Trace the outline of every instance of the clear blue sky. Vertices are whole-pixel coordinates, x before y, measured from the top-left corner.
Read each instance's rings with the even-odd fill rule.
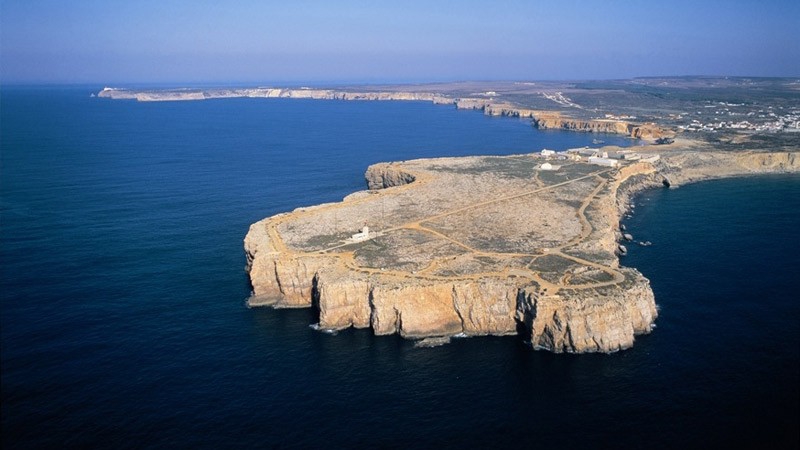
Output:
[[[626,78],[635,76],[694,75],[800,76],[800,1],[773,0],[567,1],[307,1],[101,0],[0,0],[0,80],[15,83],[118,83],[331,82],[436,81],[445,80]]]

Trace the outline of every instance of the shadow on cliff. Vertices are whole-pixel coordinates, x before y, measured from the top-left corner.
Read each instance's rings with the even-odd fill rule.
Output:
[[[312,324],[319,324],[320,320],[320,295],[318,287],[318,277],[314,276],[312,280],[311,303],[311,316]]]
[[[524,307],[526,301],[524,292],[520,290],[517,294],[517,301],[516,308],[517,312],[516,327],[516,332],[519,339],[526,344],[530,344],[532,341],[532,326],[533,320],[532,313],[529,309]],[[522,317],[520,319],[520,313]]]

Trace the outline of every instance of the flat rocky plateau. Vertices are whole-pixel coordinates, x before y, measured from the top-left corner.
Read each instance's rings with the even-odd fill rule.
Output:
[[[797,153],[718,153],[681,150],[681,143],[657,147],[663,157],[655,162],[632,161],[613,168],[572,161],[551,161],[561,166],[555,171],[539,169],[545,160],[537,154],[491,157],[426,159],[373,165],[365,172],[369,190],[352,194],[339,203],[302,208],[253,223],[244,241],[253,289],[252,306],[313,307],[319,310],[320,329],[371,328],[379,335],[398,333],[406,338],[523,334],[535,348],[561,352],[611,352],[632,346],[636,335],[650,332],[658,313],[649,281],[636,269],[619,266],[619,220],[630,194],[640,189],[716,177],[766,172],[798,170]],[[366,225],[370,231],[365,240],[355,240],[351,237]]]

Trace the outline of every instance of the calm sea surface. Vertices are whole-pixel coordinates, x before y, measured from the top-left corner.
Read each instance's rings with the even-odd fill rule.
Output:
[[[200,102],[144,103],[88,98],[100,87],[4,88],[0,94],[0,266],[3,448],[521,448],[798,447],[800,414],[800,176],[771,176],[710,182],[642,194],[627,225],[637,240],[653,241],[650,247],[631,246],[624,264],[639,268],[651,280],[661,312],[654,333],[638,339],[634,349],[610,355],[557,355],[532,351],[515,337],[460,339],[446,346],[422,350],[397,337],[374,337],[369,330],[347,330],[331,336],[308,328],[314,317],[309,310],[246,309],[249,288],[241,242],[251,222],[300,206],[335,201],[365,186],[362,173],[371,162],[437,156],[517,153],[589,145],[598,135],[535,131],[525,122],[423,103],[231,99]],[[603,137],[607,143],[636,144],[620,137]]]

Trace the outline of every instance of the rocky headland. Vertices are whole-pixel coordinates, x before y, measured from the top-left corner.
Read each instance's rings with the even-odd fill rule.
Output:
[[[300,208],[252,224],[244,242],[253,293],[249,305],[316,309],[320,329],[371,328],[376,335],[398,334],[429,347],[447,342],[451,336],[520,335],[535,348],[559,352],[611,352],[631,347],[637,335],[651,332],[658,313],[649,281],[635,269],[621,266],[619,256],[625,252],[619,221],[636,193],[644,189],[670,187],[706,179],[799,171],[800,158],[791,133],[764,135],[750,133],[687,135],[675,123],[689,113],[660,113],[677,108],[669,99],[647,109],[652,99],[689,98],[664,96],[660,91],[642,103],[640,82],[630,91],[587,85],[584,90],[568,85],[508,82],[349,89],[272,88],[139,91],[105,88],[98,97],[144,101],[199,100],[236,97],[369,101],[423,101],[482,111],[486,115],[526,118],[537,128],[619,134],[664,145],[637,148],[640,158],[620,158],[614,167],[593,164],[577,154],[425,159],[372,165],[365,171],[367,190],[353,193],[341,202]],[[683,108],[708,108],[704,95],[677,105]],[[599,118],[597,104],[611,105],[618,97],[627,100]],[[637,120],[632,111],[647,112],[650,121]],[[622,149],[608,147],[597,152],[619,153]]]
[[[408,338],[521,334],[536,348],[560,352],[611,352],[632,346],[636,335],[650,332],[658,313],[649,281],[637,270],[619,265],[618,223],[631,195],[641,189],[719,177],[774,172],[797,172],[798,153],[710,153],[659,147],[668,152],[655,162],[632,162],[617,168],[606,168],[581,162],[564,162],[558,171],[542,171],[540,155],[430,159],[372,165],[365,174],[369,191],[356,192],[339,203],[303,208],[253,223],[244,241],[253,289],[252,306],[312,307],[318,310],[321,329],[370,328],[378,335],[397,333]],[[367,235],[352,236],[366,225]]]

